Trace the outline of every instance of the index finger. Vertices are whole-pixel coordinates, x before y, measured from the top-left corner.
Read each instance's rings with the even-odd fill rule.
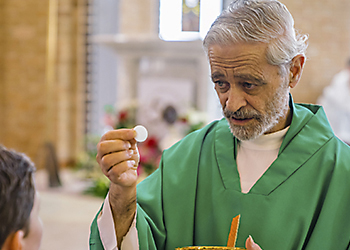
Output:
[[[136,134],[136,132],[132,129],[119,129],[115,130],[112,130],[108,131],[101,137],[101,141],[108,140],[116,140],[131,141],[135,138]]]

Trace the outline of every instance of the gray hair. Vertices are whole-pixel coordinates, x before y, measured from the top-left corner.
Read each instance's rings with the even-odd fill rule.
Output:
[[[260,42],[269,44],[266,53],[266,58],[269,64],[282,66],[289,64],[294,57],[299,54],[305,55],[307,45],[308,36],[298,34],[294,28],[294,20],[286,6],[276,0],[234,0],[221,14],[213,23],[203,42],[203,46],[207,54],[209,46],[215,44],[225,46],[240,42]]]

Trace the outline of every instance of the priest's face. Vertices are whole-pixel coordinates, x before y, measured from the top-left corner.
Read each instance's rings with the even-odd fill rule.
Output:
[[[211,68],[211,77],[222,106],[224,114],[230,125],[231,130],[234,136],[241,140],[251,140],[256,138],[265,133],[271,133],[282,129],[286,126],[289,114],[289,74],[283,72],[280,67],[269,64],[265,58],[267,45],[262,43],[240,43],[228,46],[211,45],[208,50],[208,55]]]

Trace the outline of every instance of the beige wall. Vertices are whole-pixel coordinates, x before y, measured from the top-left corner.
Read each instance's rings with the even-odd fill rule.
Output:
[[[4,36],[4,32],[5,32],[3,24],[4,22],[4,9],[3,2],[4,1],[0,0],[0,138],[4,138],[5,129],[4,131],[4,129],[5,125],[4,120],[2,117],[4,116],[5,108],[4,110],[5,101],[4,84],[3,86],[4,78],[4,59],[2,55],[4,54],[4,40],[5,42]]]
[[[158,31],[158,24],[159,4],[159,0],[119,0],[120,7],[119,14],[120,28],[120,33],[127,35],[157,35]]]
[[[14,0],[9,1],[3,0],[1,3],[1,21],[0,25],[1,39],[1,79],[1,112],[0,121],[1,127],[0,142],[6,146],[25,152],[30,156],[34,157],[44,138],[45,126],[45,86],[46,36],[47,28],[46,24],[47,16],[47,1],[33,0],[26,1]]]
[[[84,8],[83,1],[60,1],[55,12],[59,21],[56,25],[57,34],[51,47],[53,58],[51,65],[51,80],[47,79],[48,65],[48,51],[47,40],[48,36],[49,2],[54,3],[54,0],[0,0],[0,90],[0,143],[6,146],[26,153],[40,166],[43,162],[45,156],[44,143],[49,142],[54,143],[61,164],[65,165],[74,160],[79,150],[79,141],[82,141],[83,130],[81,125],[83,121],[83,77],[77,74],[84,75],[80,65],[84,65],[83,51],[77,49],[78,43],[85,43],[77,38],[83,35],[79,27],[84,27],[80,23],[82,14],[79,10],[80,5]]]
[[[317,98],[322,92],[323,88],[329,84],[333,75],[344,68],[345,63],[350,55],[350,0],[309,0],[305,1],[297,0],[281,0],[288,8],[294,17],[295,21],[295,27],[303,33],[309,34],[309,47],[307,53],[308,59],[306,63],[302,79],[298,86],[293,91],[294,99],[299,102],[316,102]]]

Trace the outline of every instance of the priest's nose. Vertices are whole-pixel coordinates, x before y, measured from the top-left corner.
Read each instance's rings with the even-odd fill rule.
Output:
[[[235,112],[241,108],[247,105],[247,102],[244,93],[242,93],[242,91],[236,89],[232,89],[232,87],[228,92],[227,99],[225,104],[226,108],[227,109],[233,112]]]

